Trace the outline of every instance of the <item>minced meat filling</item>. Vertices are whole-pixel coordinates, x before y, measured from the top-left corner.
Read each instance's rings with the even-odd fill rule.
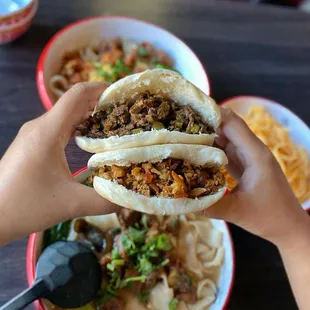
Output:
[[[92,185],[94,176],[98,176],[110,180],[115,180],[120,184],[124,186],[128,189],[132,190],[148,197],[155,196],[159,197],[182,198],[195,198],[210,195],[216,193],[219,189],[223,187],[225,183],[225,179],[223,175],[217,167],[193,166],[188,161],[170,158],[154,163],[146,163],[133,164],[129,167],[118,166],[116,165],[102,167],[97,170],[88,178],[87,183]]]
[[[83,124],[79,125],[77,129],[80,135],[92,138],[107,138],[113,136],[121,136],[135,134],[144,131],[149,131],[153,129],[158,130],[165,128],[170,131],[175,131],[184,132],[189,134],[210,133],[214,133],[213,129],[203,121],[199,114],[190,106],[182,106],[172,100],[163,97],[158,95],[151,95],[148,91],[144,91],[136,100],[123,100],[116,103],[105,110],[99,111],[87,119]]]

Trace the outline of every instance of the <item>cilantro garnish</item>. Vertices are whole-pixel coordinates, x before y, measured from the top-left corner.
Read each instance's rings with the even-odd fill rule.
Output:
[[[169,305],[169,310],[176,310],[177,308],[177,307],[179,300],[176,298],[174,298],[170,300]]]

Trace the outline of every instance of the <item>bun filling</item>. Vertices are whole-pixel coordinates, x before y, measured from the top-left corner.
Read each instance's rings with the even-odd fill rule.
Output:
[[[182,106],[176,102],[158,95],[152,94],[147,90],[139,95],[136,99],[128,99],[119,101],[112,105],[95,113],[94,115],[90,117],[82,124],[78,126],[77,130],[81,136],[85,136],[93,139],[100,138],[107,138],[113,136],[122,136],[135,134],[146,131],[165,129],[172,131],[176,131],[189,134],[211,134],[215,132],[213,128],[202,119],[198,112],[189,105]]]
[[[148,197],[181,198],[191,198],[193,199],[214,194],[224,187],[226,182],[224,177],[218,166],[214,166],[210,167],[210,165],[196,166],[192,165],[189,161],[169,157],[159,162],[154,163],[146,162],[124,166],[113,165],[111,166],[104,165],[98,169],[87,179],[86,184],[92,186],[94,177],[97,176],[108,180],[115,181],[128,189]]]

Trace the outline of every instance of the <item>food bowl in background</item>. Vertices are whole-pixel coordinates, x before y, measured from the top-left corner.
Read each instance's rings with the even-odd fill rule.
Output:
[[[232,289],[234,280],[235,264],[234,246],[228,226],[223,220],[211,220],[214,227],[223,233],[223,241],[225,252],[224,262],[219,280],[217,299],[210,308],[210,310],[225,310],[228,304]],[[30,285],[34,284],[36,263],[41,252],[43,240],[43,232],[35,233],[30,236],[27,249],[26,260],[26,268],[28,283]],[[84,167],[73,175],[78,182],[84,182],[87,177],[91,174],[90,170]],[[36,310],[48,310],[45,304],[42,300],[39,300],[34,303]]]
[[[35,16],[38,6],[38,0],[33,0],[29,1],[25,0],[24,1],[20,0],[14,0],[16,1],[8,0],[4,0],[4,2],[0,4],[0,13],[4,7],[14,2],[17,5],[16,3],[20,4],[20,9],[4,15],[0,15],[0,44],[8,43],[13,41],[19,37],[27,31],[31,25],[34,16]],[[26,4],[26,6],[22,6],[22,4]]]
[[[138,20],[133,18],[117,16],[103,16],[99,17],[92,17],[77,21],[67,26],[54,35],[45,47],[39,59],[37,67],[37,86],[43,106],[49,111],[57,99],[51,92],[48,86],[49,81],[53,75],[57,74],[60,68],[63,56],[66,52],[78,49],[88,45],[95,40],[112,39],[117,37],[136,42],[146,41],[152,44],[157,48],[166,52],[174,60],[174,68],[178,70],[183,76],[205,92],[208,96],[210,93],[210,87],[208,78],[203,66],[192,50],[182,41],[174,35],[167,31],[157,26],[144,21]]]
[[[259,105],[264,107],[272,116],[278,122],[285,127],[289,129],[289,134],[294,142],[307,150],[309,156],[310,158],[310,130],[303,120],[302,120],[295,114],[291,111],[280,104],[271,100],[265,98],[252,96],[238,96],[236,97],[230,98],[220,103],[223,106],[231,109],[238,114],[242,115],[247,113],[251,107]],[[310,198],[302,203],[302,208],[310,212]]]

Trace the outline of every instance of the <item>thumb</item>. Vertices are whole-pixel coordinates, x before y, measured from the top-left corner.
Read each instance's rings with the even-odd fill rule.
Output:
[[[79,183],[75,183],[75,189],[77,205],[77,217],[85,216],[90,215],[100,215],[107,214],[119,211],[121,207],[116,205],[108,200],[102,197],[92,188]]]
[[[236,223],[238,222],[240,217],[241,217],[241,203],[238,192],[236,191],[232,191],[224,196],[220,200],[210,207],[204,210],[203,211],[203,215],[204,215],[210,218],[224,220],[232,223]]]

